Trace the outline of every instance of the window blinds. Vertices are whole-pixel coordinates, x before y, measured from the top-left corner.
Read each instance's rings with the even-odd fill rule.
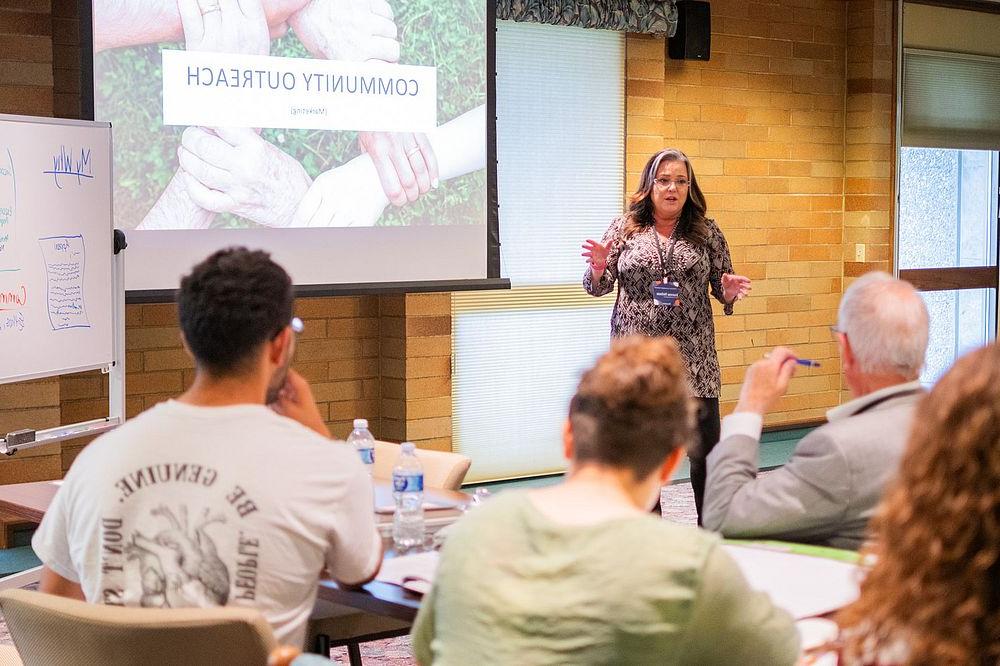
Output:
[[[1000,59],[991,57],[912,49],[904,51],[903,78],[902,145],[912,147],[956,148],[968,149],[1000,150]]]
[[[599,238],[615,216],[621,213],[624,187],[624,34],[616,32],[500,21],[496,40],[498,181],[503,274],[512,280],[510,292],[465,292],[453,294],[453,449],[473,458],[469,482],[561,471],[564,467],[560,433],[570,399],[581,374],[608,345],[612,294],[598,300],[585,294],[580,284],[585,266],[579,248],[585,238]]]

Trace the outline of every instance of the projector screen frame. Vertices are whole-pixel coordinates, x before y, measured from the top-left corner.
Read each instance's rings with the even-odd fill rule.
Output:
[[[354,283],[342,285],[293,285],[294,298],[377,295],[404,294],[409,293],[430,293],[464,291],[502,290],[511,288],[510,280],[506,278],[480,279],[402,282],[392,283],[383,282],[377,283]],[[176,290],[134,290],[126,292],[126,304],[146,304],[171,303],[176,300]]]
[[[501,277],[498,189],[497,183],[496,98],[496,6],[494,0],[486,0],[486,85],[487,89],[486,112],[487,117],[486,174],[486,262],[486,279],[468,279],[392,282],[296,284],[294,288],[296,297],[317,297],[511,289],[510,279]],[[81,58],[80,75],[80,103],[81,119],[94,121],[95,109],[94,93],[93,0],[78,0],[79,36]],[[126,290],[126,303],[163,303],[176,301],[176,289]]]

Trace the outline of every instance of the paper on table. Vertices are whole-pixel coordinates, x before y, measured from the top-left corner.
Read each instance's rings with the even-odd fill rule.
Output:
[[[859,594],[860,570],[856,565],[828,559],[783,552],[767,549],[727,544],[723,547],[735,560],[752,588],[767,592],[775,604],[799,619],[825,614],[838,609],[856,600]]]
[[[806,651],[814,650],[836,640],[839,634],[839,626],[831,620],[813,617],[796,621],[796,627],[799,633],[801,641],[801,650]]]
[[[384,559],[376,580],[387,583],[402,586],[420,593],[425,593],[433,582],[439,559],[439,554],[435,551],[430,551]],[[419,583],[415,586],[409,583]]]

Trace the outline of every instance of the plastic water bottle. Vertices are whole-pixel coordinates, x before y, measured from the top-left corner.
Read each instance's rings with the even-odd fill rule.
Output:
[[[486,487],[477,487],[474,492],[474,496],[471,503],[476,506],[480,506],[491,497],[491,491]]]
[[[423,472],[421,464],[415,454],[415,445],[410,442],[404,442],[401,448],[401,453],[392,472],[395,507],[393,525],[393,544],[398,551],[422,545],[424,540],[423,489]]]
[[[368,421],[365,419],[356,419],[352,422],[354,428],[348,437],[347,442],[355,447],[370,477],[372,476],[374,461],[374,438],[368,427]]]
[[[479,487],[475,489],[473,497],[468,502],[461,506],[461,510],[464,512],[468,512],[476,507],[480,506],[491,497],[491,491],[486,487]]]

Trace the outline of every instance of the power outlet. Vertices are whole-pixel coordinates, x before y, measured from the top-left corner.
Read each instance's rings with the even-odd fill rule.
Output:
[[[855,262],[865,262],[865,245],[860,243],[855,244]]]

